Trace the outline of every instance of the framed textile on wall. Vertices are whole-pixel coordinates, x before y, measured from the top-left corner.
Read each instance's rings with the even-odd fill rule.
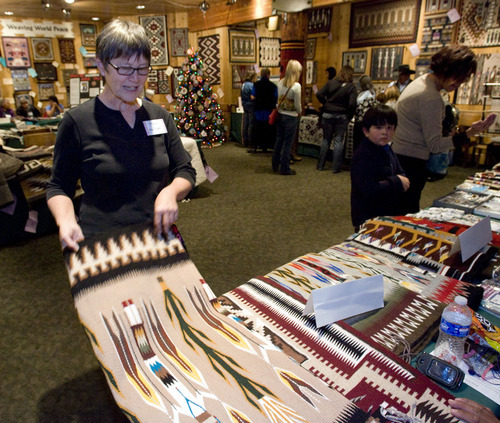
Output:
[[[479,47],[496,46],[500,45],[500,36],[499,13],[497,2],[486,0],[463,0],[458,38],[458,43],[473,47]]]
[[[29,74],[27,69],[11,69],[11,76],[12,78],[14,91],[31,91],[31,86]]]
[[[307,61],[306,64],[306,84],[315,84],[317,81],[317,61]]]
[[[96,25],[92,24],[80,24],[81,41],[82,45],[82,46],[89,47],[95,47],[96,45],[97,32]]]
[[[5,56],[6,64],[7,68],[27,68],[31,67],[31,61],[29,51],[28,41],[26,37],[2,37],[3,47]]]
[[[146,31],[150,43],[151,53],[151,66],[160,65],[169,65],[167,38],[167,30],[165,16],[154,16],[144,17],[139,17],[141,26],[143,26]]]
[[[421,0],[379,0],[376,2],[371,1],[351,4],[351,20],[349,42],[349,48],[379,45],[411,43],[416,41],[419,20]]]
[[[32,49],[33,51],[34,61],[54,61],[54,56],[52,46],[52,42],[51,38],[31,38]]]
[[[404,47],[385,47],[381,48],[372,48],[371,75],[372,80],[384,80],[389,81],[395,79],[395,70],[402,64]]]
[[[235,89],[241,89],[241,87],[244,81],[246,74],[250,71],[255,71],[254,66],[255,65],[232,65],[232,88]]]
[[[74,39],[58,38],[59,47],[61,59],[61,63],[76,63],[76,57],[74,43]]]
[[[307,39],[306,43],[305,54],[305,58],[308,60],[313,60],[315,55],[316,42],[316,38],[309,38],[311,39]]]
[[[187,51],[189,48],[188,32],[188,28],[175,28],[170,30],[171,36],[171,56],[188,56]]]
[[[279,38],[275,38],[259,37],[259,51],[260,67],[279,67],[281,58],[281,41]]]
[[[343,52],[342,57],[342,66],[350,65],[354,70],[354,74],[364,74],[366,70],[366,66],[368,55],[367,49],[362,51],[349,51]]]
[[[38,85],[39,95],[39,99],[43,101],[44,101],[48,100],[50,96],[55,95],[55,92],[53,83],[39,83]]]
[[[207,82],[210,84],[220,84],[220,47],[219,34],[198,38],[199,55],[204,65],[204,70]]]
[[[312,34],[330,32],[332,15],[332,8],[321,8],[319,9],[313,9],[308,12],[308,24],[307,33]]]
[[[61,72],[62,70],[63,85],[68,88],[69,88],[70,84],[71,75],[76,75],[78,74],[78,70],[75,68],[71,69],[62,69]]]
[[[422,42],[420,48],[420,54],[424,56],[433,54],[445,46],[449,45],[455,41],[457,25],[453,25],[446,14],[435,15],[426,15],[424,19]]]
[[[449,10],[457,7],[459,0],[426,0],[425,11],[426,14],[435,13],[441,13],[449,11]]]
[[[157,75],[158,93],[161,94],[170,94],[171,92],[171,86],[170,77],[167,73],[167,69],[158,69],[157,71]]]
[[[256,37],[254,31],[237,30],[229,29],[230,57],[230,62],[238,62],[255,63],[256,49]]]
[[[51,64],[53,63],[35,63],[34,65],[35,71],[36,71],[38,75],[37,76],[38,81],[57,81],[57,69]]]

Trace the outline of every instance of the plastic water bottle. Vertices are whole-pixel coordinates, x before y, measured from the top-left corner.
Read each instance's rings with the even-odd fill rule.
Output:
[[[468,335],[472,321],[472,314],[467,305],[467,299],[462,296],[456,296],[454,302],[448,305],[444,310],[442,314],[439,330],[439,335],[434,352],[435,356],[455,365],[460,365],[464,352],[464,345]]]

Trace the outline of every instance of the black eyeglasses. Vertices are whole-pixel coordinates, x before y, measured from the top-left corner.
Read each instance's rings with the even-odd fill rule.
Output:
[[[140,75],[144,76],[149,74],[153,67],[149,66],[136,68],[127,66],[116,66],[110,62],[108,63],[116,70],[119,75],[128,76],[132,75],[136,70],[139,76]]]

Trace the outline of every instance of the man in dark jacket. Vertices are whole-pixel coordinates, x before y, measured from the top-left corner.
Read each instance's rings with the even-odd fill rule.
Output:
[[[276,107],[277,99],[277,86],[269,80],[270,72],[269,68],[263,68],[261,71],[261,76],[260,80],[254,83],[252,94],[252,99],[254,99],[254,128],[252,136],[252,148],[247,151],[254,152],[261,147],[264,151],[274,146],[276,136],[274,127],[268,123],[269,116],[272,110]]]

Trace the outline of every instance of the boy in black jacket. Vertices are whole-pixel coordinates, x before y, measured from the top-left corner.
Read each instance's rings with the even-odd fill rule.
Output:
[[[401,214],[401,194],[409,188],[409,180],[405,175],[394,152],[389,144],[393,136],[397,123],[397,114],[391,107],[384,105],[376,105],[366,112],[362,122],[362,129],[365,136],[356,150],[351,162],[351,212],[352,222],[356,231],[363,222],[370,218],[387,215],[391,216]]]

